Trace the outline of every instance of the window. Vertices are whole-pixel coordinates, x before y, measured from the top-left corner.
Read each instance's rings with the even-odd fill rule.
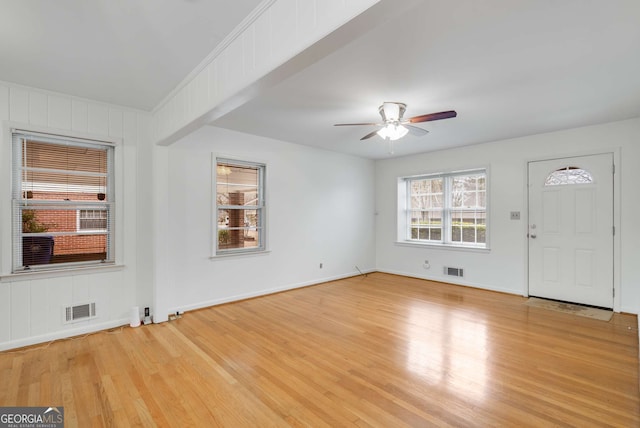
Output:
[[[107,210],[89,209],[82,209],[78,211],[78,224],[77,231],[106,231],[107,227]]]
[[[552,172],[545,180],[545,186],[567,185],[574,184],[589,184],[593,182],[592,174],[587,171],[578,167],[572,166],[567,166],[569,167],[562,168]]]
[[[408,242],[440,244],[455,246],[486,248],[487,236],[487,213],[486,209],[487,193],[486,170],[475,170],[455,173],[448,173],[402,178],[399,182],[400,225],[399,230],[399,240]]]
[[[216,195],[215,246],[217,255],[261,251],[265,250],[264,213],[264,187],[265,165],[261,164],[225,159],[216,159]]]
[[[113,190],[113,168],[114,146],[108,143],[13,131],[13,175],[12,186],[13,212],[12,217],[13,229],[13,272],[19,272],[96,264],[110,263],[114,261],[114,253],[112,244],[114,203]]]

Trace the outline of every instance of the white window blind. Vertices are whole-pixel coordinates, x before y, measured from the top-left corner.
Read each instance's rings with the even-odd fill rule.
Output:
[[[113,170],[114,146],[108,143],[15,131],[12,137],[13,150],[12,209],[13,258],[13,272],[20,272],[34,270],[58,269],[70,266],[114,262],[113,244],[114,216]]]

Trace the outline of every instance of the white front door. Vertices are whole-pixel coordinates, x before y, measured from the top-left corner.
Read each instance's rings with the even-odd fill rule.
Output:
[[[613,154],[603,154],[530,162],[528,170],[529,270],[529,295],[609,308],[613,307]]]

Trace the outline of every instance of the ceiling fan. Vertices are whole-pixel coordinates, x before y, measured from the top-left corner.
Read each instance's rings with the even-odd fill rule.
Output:
[[[403,115],[406,109],[406,104],[397,102],[384,102],[379,108],[379,112],[382,118],[382,123],[354,123],[336,124],[333,126],[376,126],[380,128],[362,137],[361,140],[369,139],[377,134],[383,138],[393,141],[403,137],[409,133],[415,136],[421,136],[425,135],[429,132],[424,129],[410,124],[453,118],[457,116],[456,111],[446,111],[416,116],[408,119],[403,119]]]

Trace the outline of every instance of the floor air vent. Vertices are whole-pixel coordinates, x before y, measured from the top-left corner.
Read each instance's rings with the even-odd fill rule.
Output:
[[[71,306],[64,308],[65,323],[70,323],[90,319],[96,317],[96,303],[94,302],[92,303],[82,304],[74,306]]]
[[[463,270],[462,268],[448,267],[444,267],[444,274],[449,276],[462,277],[463,277]]]

